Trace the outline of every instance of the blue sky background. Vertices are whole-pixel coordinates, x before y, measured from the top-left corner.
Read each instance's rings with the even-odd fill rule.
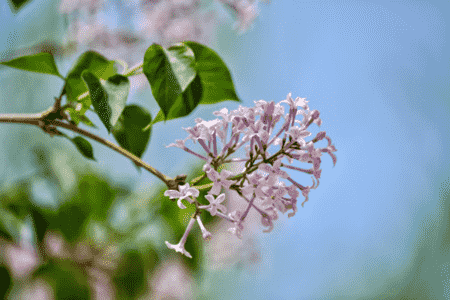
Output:
[[[243,97],[249,99],[259,98],[281,100],[287,92],[307,98],[311,107],[321,111],[322,127],[336,144],[338,161],[334,169],[328,156],[324,158],[321,186],[310,194],[310,200],[298,214],[261,239],[266,257],[271,257],[266,267],[242,277],[237,282],[236,297],[240,292],[253,299],[364,299],[380,285],[393,281],[414,260],[413,247],[421,230],[432,229],[438,211],[439,189],[449,170],[448,148],[449,74],[448,22],[445,16],[450,9],[448,2],[440,1],[275,1],[265,8],[253,31],[245,39],[239,58],[245,65],[235,69],[236,82]],[[429,279],[445,286],[448,293],[448,269],[443,264],[437,263],[432,266],[437,274]],[[449,299],[450,295],[437,293],[437,299]]]
[[[258,265],[240,272],[220,272],[207,279],[200,288],[220,299],[388,299],[394,298],[420,257],[424,244],[431,254],[424,260],[435,299],[450,299],[450,278],[448,258],[434,246],[441,237],[437,232],[446,226],[442,221],[445,216],[441,194],[446,188],[449,175],[449,135],[450,65],[448,1],[297,1],[287,0],[261,5],[262,11],[252,30],[240,37],[228,27],[221,28],[215,49],[230,68],[238,94],[249,107],[258,99],[281,101],[288,93],[308,99],[310,108],[320,110],[323,123],[321,127],[332,138],[338,159],[333,169],[330,156],[323,156],[321,186],[310,193],[310,201],[293,218],[281,217],[271,233],[258,237],[263,261]],[[212,112],[224,106],[235,110],[238,104],[225,102],[218,105],[200,107],[189,117],[154,125],[151,143],[143,159],[171,177],[185,171],[187,160],[193,161],[192,157],[178,149],[163,147],[187,135],[181,128],[194,125],[194,118],[213,119]],[[38,75],[29,76],[3,68],[0,72],[2,112],[38,112],[51,105],[51,96],[59,94],[61,80]],[[17,16],[10,15],[8,6],[2,2],[0,44],[2,51],[58,35],[62,29],[59,25],[50,30],[41,30],[36,21],[51,28],[54,13],[40,1],[36,1]],[[17,176],[29,169],[29,142],[39,130],[3,124],[0,133],[2,144],[18,149],[13,153],[0,153],[3,164],[0,176]],[[94,145],[98,165],[119,180],[132,177],[140,191],[149,190],[157,180],[145,171],[140,176],[129,161],[105,147]],[[150,100],[150,89],[131,97],[129,101],[145,105],[155,115],[159,109]],[[35,102],[36,93],[23,89],[23,83],[36,87],[47,85],[48,100]],[[72,62],[57,62],[65,75]],[[386,286],[396,282],[394,286],[386,294]],[[22,87],[11,84],[21,79]],[[21,35],[12,35],[15,29]]]

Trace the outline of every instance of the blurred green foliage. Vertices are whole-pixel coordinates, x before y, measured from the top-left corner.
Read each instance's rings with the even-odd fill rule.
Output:
[[[13,12],[16,13],[23,8],[23,6],[32,1],[28,0],[9,0],[8,3],[10,6]]]
[[[184,232],[189,219],[195,211],[195,205],[188,205],[186,210],[179,209],[176,203],[163,195],[166,188],[162,183],[144,198],[133,191],[133,186],[114,182],[78,156],[70,159],[70,166],[55,158],[61,151],[68,155],[64,150],[47,148],[40,146],[33,149],[35,171],[21,178],[3,182],[0,192],[0,236],[4,244],[20,245],[23,241],[23,229],[29,227],[34,234],[32,244],[39,254],[41,260],[30,275],[29,280],[44,279],[52,288],[55,299],[94,299],[92,270],[97,270],[107,274],[114,286],[111,291],[119,299],[136,299],[151,292],[147,281],[163,261],[171,259],[175,256],[184,263],[194,276],[201,275],[203,243],[200,230],[196,229],[189,235],[185,248],[193,255],[192,259],[185,257],[166,247],[163,241],[178,242]],[[22,286],[10,277],[11,269],[7,266],[1,266],[0,276],[3,283],[0,291],[11,299],[17,296]],[[50,236],[62,236],[67,252],[56,254],[49,247]],[[188,174],[188,181],[201,174],[201,163]],[[211,224],[213,218],[208,214],[201,214],[205,224]],[[159,228],[157,235],[163,234],[156,239],[154,233],[148,235],[149,227]],[[202,203],[207,203],[202,192],[198,200]],[[81,256],[78,249],[86,249]],[[35,186],[48,189],[44,192]],[[125,214],[126,218],[116,218]]]
[[[1,299],[5,299],[5,297],[10,287],[11,283],[11,277],[10,273],[6,267],[4,266],[0,266],[0,283],[1,281],[0,288],[0,297]]]

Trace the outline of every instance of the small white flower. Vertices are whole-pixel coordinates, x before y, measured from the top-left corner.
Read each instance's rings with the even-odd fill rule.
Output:
[[[210,194],[215,195],[219,194],[222,187],[222,186],[227,189],[233,184],[233,181],[226,179],[232,175],[232,172],[231,172],[227,170],[223,170],[220,174],[216,171],[214,169],[210,168],[207,173],[208,178],[214,182],[213,186],[209,192]]]
[[[166,146],[166,148],[171,147],[177,147],[182,149],[186,148],[185,145],[185,141],[187,140],[178,140],[177,138],[176,143],[172,143]]]
[[[273,165],[267,164],[264,163],[259,165],[259,170],[263,171],[268,173],[271,180],[270,182],[272,182],[273,179],[279,176],[283,178],[286,178],[290,176],[284,171],[280,169],[282,159],[277,159]]]
[[[195,219],[191,218],[189,223],[179,243],[175,245],[172,244],[167,241],[165,241],[166,244],[169,249],[172,249],[176,251],[177,252],[179,252],[190,258],[192,258],[191,254],[189,252],[188,253],[184,247],[185,244],[188,236],[195,222]]]
[[[306,128],[301,128],[297,126],[294,126],[290,128],[290,130],[286,133],[291,136],[292,136],[292,138],[300,143],[302,142],[304,138],[309,136],[312,134],[305,129]]]
[[[261,221],[262,225],[266,227],[270,227],[268,229],[264,229],[263,232],[267,232],[265,233],[271,232],[274,226],[272,220],[272,218],[268,217],[266,217],[262,216]]]
[[[283,100],[279,103],[287,103],[290,107],[291,110],[295,110],[296,111],[299,106],[305,110],[308,110],[309,108],[307,103],[310,101],[306,101],[306,98],[302,98],[298,97],[294,101],[291,96],[292,94],[293,93],[289,93],[287,96],[286,100]]]
[[[205,228],[201,220],[200,215],[199,217],[197,214],[196,219],[200,228],[202,232],[202,235],[203,239],[208,240],[210,240],[212,236],[210,232]]]
[[[212,216],[215,216],[218,210],[219,210],[223,213],[227,213],[227,209],[224,205],[220,204],[225,200],[225,195],[226,194],[222,193],[215,199],[214,200],[214,196],[210,195],[206,195],[205,197],[210,203],[209,207],[208,205],[208,210]]]
[[[184,243],[182,246],[180,243],[175,245],[171,244],[167,241],[165,241],[166,244],[169,249],[172,249],[176,251],[177,252],[179,252],[186,256],[190,258],[192,258],[191,254],[184,249]]]
[[[168,190],[164,192],[164,196],[169,196],[170,199],[174,199],[178,198],[177,204],[181,209],[185,209],[186,208],[181,201],[181,200],[185,199],[191,203],[193,203],[193,199],[192,201],[189,197],[192,196],[195,198],[199,196],[199,192],[197,189],[189,187],[189,183],[184,184],[186,185],[180,186],[179,187],[179,191],[173,190]]]

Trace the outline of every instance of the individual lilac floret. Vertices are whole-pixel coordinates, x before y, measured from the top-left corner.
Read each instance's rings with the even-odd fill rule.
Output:
[[[185,209],[186,208],[181,201],[181,200],[185,199],[191,203],[193,203],[193,199],[192,201],[189,197],[192,196],[195,198],[199,196],[199,192],[197,189],[189,187],[189,183],[186,183],[186,184],[182,186],[180,184],[179,189],[179,191],[173,190],[168,190],[164,192],[164,196],[169,196],[171,200],[172,199],[178,198],[177,204],[181,209]]]
[[[214,217],[219,209],[222,213],[227,213],[227,209],[224,205],[220,204],[225,200],[225,195],[226,194],[222,193],[215,199],[214,200],[214,196],[210,195],[206,195],[205,197],[210,203],[211,204],[207,206],[207,209],[213,217]]]
[[[167,241],[165,241],[167,247],[181,253],[190,258],[192,258],[191,254],[190,253],[186,251],[184,247],[187,239],[187,237],[192,229],[193,226],[195,222],[195,218],[191,218],[189,223],[179,243],[175,245],[172,244]]]
[[[227,189],[235,182],[226,179],[232,175],[232,172],[228,171],[229,170],[224,170],[219,174],[218,172],[211,168],[205,168],[208,177],[214,184],[209,193],[213,195],[216,195],[220,193],[222,186]]]
[[[269,185],[274,185],[272,184],[276,182],[276,179],[278,176],[287,179],[289,176],[286,172],[280,169],[281,163],[281,159],[277,159],[273,165],[263,163],[259,165],[259,170],[266,172],[269,174],[269,178],[267,180],[268,183],[272,183]]]
[[[185,146],[186,138],[185,140],[181,140],[177,139],[176,142],[177,143],[172,143],[166,146],[166,148],[169,147],[177,147],[181,149],[185,149],[186,148]]]
[[[203,239],[208,240],[210,240],[212,236],[210,232],[207,230],[206,229],[203,224],[199,215],[198,216],[197,214],[196,219],[200,228],[202,232],[202,235]]]
[[[265,185],[261,184],[263,182],[264,176],[256,172],[254,172],[247,176],[247,180],[244,184],[243,189],[242,187],[241,192],[245,195],[250,195],[254,193],[255,193],[257,197],[262,198],[265,196],[263,189],[264,186],[265,188]]]
[[[241,218],[242,216],[242,212],[237,210],[236,210],[231,213],[228,214],[229,218],[230,218],[233,220],[234,226],[228,229],[228,233],[229,232],[234,235],[235,235],[240,239],[242,239],[242,231],[244,227],[243,227]]]
[[[301,107],[305,110],[309,109],[308,104],[306,104],[310,101],[306,101],[306,98],[302,98],[298,97],[297,96],[295,100],[292,99],[292,93],[288,93],[287,98],[284,100],[280,101],[280,103],[287,103],[290,107],[291,110],[295,110],[295,111],[299,108],[297,107]]]

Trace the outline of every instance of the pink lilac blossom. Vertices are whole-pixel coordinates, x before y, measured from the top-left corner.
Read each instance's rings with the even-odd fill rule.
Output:
[[[232,172],[225,170],[220,173],[220,174],[216,171],[214,169],[210,168],[208,172],[207,170],[207,175],[210,180],[213,181],[214,184],[209,193],[213,195],[217,195],[219,194],[222,187],[226,188],[230,188],[230,187],[233,182],[234,181],[228,180],[226,179],[231,176]]]
[[[178,205],[181,209],[185,209],[186,208],[181,201],[181,200],[186,199],[188,202],[193,203],[193,200],[191,200],[190,196],[198,197],[199,193],[197,189],[189,187],[189,183],[186,184],[182,186],[179,186],[179,191],[171,190],[169,190],[165,191],[164,196],[169,196],[171,200],[172,199],[176,198],[178,199],[177,203]]]
[[[221,2],[234,12],[237,17],[237,19],[234,25],[234,29],[238,29],[239,33],[243,33],[249,29],[252,25],[254,21],[259,14],[258,1],[252,0],[219,0]]]
[[[211,203],[206,208],[210,213],[213,217],[214,216],[216,215],[218,210],[219,210],[224,213],[226,213],[227,210],[225,206],[221,204],[225,199],[225,194],[220,194],[217,198],[213,198],[215,197],[211,195],[206,195],[205,198]]]
[[[320,131],[310,142],[304,139],[312,135],[307,129],[312,123],[321,126],[320,111],[310,110],[304,97],[293,100],[289,92],[286,99],[277,104],[263,100],[255,101],[255,108],[247,108],[242,106],[230,112],[225,108],[213,114],[222,118],[207,122],[198,118],[194,127],[184,128],[190,135],[184,140],[177,140],[176,144],[168,145],[178,147],[205,160],[203,171],[211,183],[198,188],[210,188],[205,198],[211,203],[203,206],[194,199],[197,208],[196,217],[204,235],[210,237],[201,223],[199,214],[200,210],[207,210],[211,215],[220,217],[234,225],[228,231],[242,239],[245,218],[252,208],[260,214],[261,225],[268,228],[263,232],[271,232],[278,217],[278,212],[285,213],[290,210],[288,217],[294,216],[297,211],[297,199],[300,194],[305,198],[302,205],[309,200],[310,190],[318,188],[322,170],[320,169],[322,153],[329,154],[335,166],[337,160],[335,153],[337,151],[326,131]],[[225,207],[221,204],[225,199],[225,194],[221,194],[216,198],[212,195],[218,195],[223,188],[227,191],[235,190],[247,204],[245,210],[234,210],[226,215]],[[313,175],[312,179],[313,185],[305,186],[295,180],[285,169],[302,172]],[[219,171],[219,166],[233,162],[244,162],[244,167],[239,173],[226,170]],[[206,153],[206,157],[186,147],[187,140],[198,142]],[[182,199],[186,199],[186,186],[179,186],[180,192],[172,191],[166,194]],[[237,158],[228,158],[245,144],[245,157]],[[313,164],[309,170],[290,165],[295,161]],[[319,148],[314,144],[324,139],[329,143],[326,148]],[[194,186],[189,188],[190,195],[199,196],[199,191]],[[289,112],[285,115],[282,103],[289,104]],[[276,124],[283,119],[280,131],[275,131]],[[227,127],[231,125],[231,137],[227,139]],[[218,152],[218,135],[222,143],[222,149]],[[276,151],[269,151],[269,147],[277,147]],[[303,116],[303,120],[296,120],[296,116]],[[286,158],[290,164],[281,162]]]
[[[186,256],[190,258],[192,258],[191,254],[189,252],[188,253],[184,247],[188,236],[193,227],[196,220],[193,218],[191,218],[189,223],[184,234],[183,235],[179,243],[175,245],[172,244],[167,241],[165,242],[168,248],[171,249],[176,250],[174,251],[179,252]]]
[[[198,224],[202,232],[202,235],[203,239],[208,240],[210,239],[212,235],[211,234],[204,226],[201,220],[200,216],[197,215],[196,218]]]
[[[195,299],[195,294],[194,290],[196,286],[194,277],[186,265],[180,258],[176,259],[166,259],[161,261],[160,263],[149,277],[149,292],[139,298],[141,299],[150,299],[154,300],[173,299]]]

